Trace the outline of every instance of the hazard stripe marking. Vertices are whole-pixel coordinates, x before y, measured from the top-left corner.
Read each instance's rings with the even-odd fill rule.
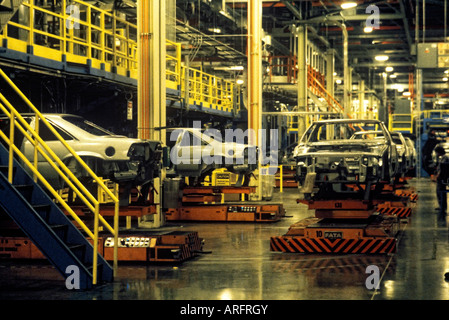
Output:
[[[396,252],[396,239],[392,238],[386,239],[337,239],[333,240],[327,239],[312,239],[296,237],[272,237],[270,243],[271,252],[272,251],[306,253],[369,253],[373,254],[380,253],[392,253]]]

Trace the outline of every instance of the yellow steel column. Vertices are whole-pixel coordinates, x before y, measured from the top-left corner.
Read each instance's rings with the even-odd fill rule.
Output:
[[[144,139],[148,139],[161,141],[165,145],[166,141],[165,130],[159,130],[160,127],[165,128],[166,124],[166,21],[166,2],[157,0],[138,0],[138,13],[139,55],[138,66],[139,70],[138,89],[138,137]],[[156,191],[154,199],[155,203],[161,203],[162,184],[165,174],[164,169],[160,178],[155,178],[153,182]],[[159,227],[165,222],[160,206],[158,206],[157,214],[153,216],[153,227]]]
[[[296,34],[298,43],[297,48],[297,56],[298,70],[297,74],[298,78],[297,83],[297,104],[298,102],[297,110],[300,112],[304,112],[308,111],[307,99],[308,95],[307,88],[308,79],[307,64],[307,48],[308,50],[307,41],[307,25],[301,25],[296,28]],[[298,116],[298,139],[300,139],[302,135],[305,131],[307,126],[309,125],[307,116]]]
[[[262,120],[261,116],[262,112],[262,52],[261,47],[262,43],[261,39],[262,21],[262,0],[248,0],[247,21],[248,19],[248,105],[248,134],[249,144],[258,145],[260,150],[261,150],[259,129],[262,129]],[[261,163],[259,160],[258,165],[258,169],[259,177],[257,181],[258,185],[257,190],[257,199],[262,200],[262,176]]]
[[[357,118],[362,119],[368,119],[372,118],[370,116],[371,114],[367,112],[369,110],[366,110],[364,102],[365,98],[365,82],[364,80],[360,80],[359,85],[359,108],[358,113],[359,111]]]
[[[326,65],[326,69],[325,73],[326,77],[326,89],[333,98],[334,96],[334,85],[335,87],[334,80],[334,75],[333,75],[335,68],[335,49],[328,49],[325,54]]]

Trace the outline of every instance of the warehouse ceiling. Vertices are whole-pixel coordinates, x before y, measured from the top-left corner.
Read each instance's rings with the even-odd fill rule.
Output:
[[[345,1],[329,0],[291,1],[287,0],[271,1],[262,0],[263,12],[262,23],[265,34],[272,36],[272,44],[264,48],[276,55],[289,55],[292,51],[292,31],[300,24],[308,25],[308,38],[324,52],[328,49],[336,49],[336,72],[343,75],[343,32],[337,23],[344,23],[348,32],[348,44],[349,64],[353,69],[353,84],[362,78],[367,86],[380,92],[383,87],[382,74],[387,66],[395,68],[387,75],[395,75],[387,80],[388,89],[400,83],[408,91],[409,75],[414,73],[417,61],[416,43],[438,43],[448,41],[445,20],[445,0],[425,0],[418,1],[409,0],[367,1],[358,1],[355,8],[344,10],[340,5]],[[246,63],[247,1],[231,0],[177,0],[177,36],[180,41],[190,42],[190,46],[183,46],[196,55],[191,59],[201,63],[203,67],[222,65],[237,65]],[[443,81],[447,68],[423,68],[423,93],[428,96],[438,94],[449,94],[448,81]],[[377,10],[379,20],[373,31],[369,33],[363,31],[369,17],[373,18]],[[390,58],[385,62],[377,62],[374,57],[381,54],[386,55]],[[393,89],[389,94],[395,94]]]
[[[263,11],[262,26],[265,34],[271,36],[271,44],[264,46],[264,53],[275,55],[288,55],[294,53],[293,32],[298,25],[308,25],[308,40],[314,43],[323,53],[328,49],[335,49],[336,55],[335,66],[338,76],[343,76],[343,33],[339,24],[344,23],[348,32],[348,44],[349,66],[353,68],[353,85],[360,80],[365,80],[366,86],[382,97],[383,85],[383,74],[387,66],[393,67],[393,71],[387,73],[387,88],[393,89],[398,85],[408,91],[410,75],[415,75],[418,60],[416,44],[427,44],[449,42],[447,31],[447,0],[400,0],[370,1],[356,0],[357,7],[349,9],[341,9],[342,0],[280,0],[274,1],[262,0]],[[189,54],[191,65],[200,65],[204,70],[221,74],[228,78],[236,78],[244,76],[242,71],[228,68],[241,65],[245,67],[247,60],[247,0],[170,0],[176,3],[176,12],[169,13],[176,21],[176,41],[181,42],[185,54]],[[443,80],[449,67],[443,68],[422,68],[423,94],[428,97],[449,95],[449,82]],[[132,16],[135,11],[136,0],[102,0],[108,5],[112,5]],[[363,32],[368,20],[375,23],[374,30],[369,33]],[[377,55],[386,55],[390,58],[384,62],[378,62],[373,58]],[[395,90],[387,90],[390,96],[402,95]],[[378,12],[378,21],[372,19]]]

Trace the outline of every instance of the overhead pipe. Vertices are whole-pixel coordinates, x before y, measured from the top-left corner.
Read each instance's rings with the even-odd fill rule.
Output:
[[[351,97],[352,82],[349,68],[348,55],[348,34],[347,29],[345,24],[338,21],[332,21],[338,26],[342,29],[343,39],[343,58],[344,80],[344,97],[343,104],[345,114],[350,114],[351,108],[350,109]]]

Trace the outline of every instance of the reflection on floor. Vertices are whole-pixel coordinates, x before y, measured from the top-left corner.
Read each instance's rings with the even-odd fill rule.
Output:
[[[444,280],[444,273],[449,271],[448,227],[437,227],[435,209],[437,205],[434,185],[428,178],[414,179],[409,183],[418,190],[419,199],[405,230],[401,235],[397,254],[382,256],[346,255],[306,255],[271,252],[269,247],[270,237],[284,234],[290,225],[313,214],[306,206],[296,203],[297,190],[285,188],[282,194],[276,189],[273,200],[282,202],[287,211],[285,218],[278,222],[264,224],[242,223],[167,223],[163,228],[168,230],[177,229],[198,231],[199,236],[205,239],[204,250],[209,252],[178,265],[163,264],[153,265],[121,263],[115,282],[84,292],[66,289],[62,277],[46,262],[22,262],[0,261],[0,299],[46,299],[89,300],[93,299],[112,300],[218,300],[222,299],[245,300],[319,300],[323,299],[340,300],[402,300],[406,299],[443,300],[449,299],[449,283]],[[382,273],[379,290],[368,290],[365,283],[369,275],[366,268],[371,265],[377,266]]]

